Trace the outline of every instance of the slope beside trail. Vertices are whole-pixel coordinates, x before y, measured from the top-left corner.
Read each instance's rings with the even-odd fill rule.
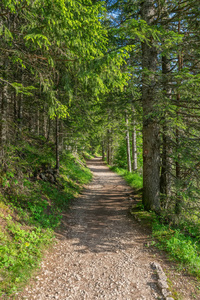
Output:
[[[157,287],[154,271],[151,267],[151,263],[155,261],[155,257],[145,248],[144,244],[149,237],[141,229],[139,224],[132,219],[128,217],[128,208],[131,206],[129,194],[131,190],[120,176],[110,171],[98,157],[88,162],[88,166],[92,170],[94,177],[92,182],[87,187],[79,198],[74,200],[69,211],[64,215],[63,220],[62,228],[57,235],[57,243],[49,254],[43,261],[38,275],[25,290],[22,294],[18,295],[16,299],[57,299],[92,300],[96,299],[129,300],[144,300],[163,299]]]

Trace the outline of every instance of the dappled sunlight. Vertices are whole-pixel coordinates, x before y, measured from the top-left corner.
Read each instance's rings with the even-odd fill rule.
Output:
[[[134,226],[133,221],[128,218],[128,210],[131,204],[128,196],[131,192],[131,188],[127,187],[122,178],[109,170],[101,160],[100,157],[88,162],[89,169],[93,171],[94,175],[94,179],[83,192],[80,198],[72,205],[70,213],[62,220],[67,229],[65,238],[71,240],[74,246],[74,251],[84,253],[89,251],[92,252],[115,252],[119,249],[130,249],[137,246],[137,239],[141,239],[134,230]],[[130,238],[133,237],[135,242],[129,243]],[[109,176],[109,181],[105,180],[105,176]]]

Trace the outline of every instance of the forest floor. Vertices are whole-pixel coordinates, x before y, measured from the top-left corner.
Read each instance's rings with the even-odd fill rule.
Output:
[[[120,176],[112,172],[98,157],[88,162],[88,166],[93,173],[93,180],[83,191],[79,198],[74,200],[70,209],[63,216],[62,226],[57,233],[56,243],[51,250],[47,252],[39,271],[22,293],[17,295],[14,299],[57,299],[92,300],[96,299],[129,300],[140,300],[165,299],[159,289],[157,276],[152,266],[153,261],[160,264],[170,280],[172,291],[175,287],[176,292],[174,298],[183,300],[198,299],[193,283],[189,277],[181,275],[174,265],[169,262],[164,253],[152,246],[146,247],[151,240],[150,232],[144,228],[141,224],[129,216],[128,212],[135,199],[131,196],[133,191]]]

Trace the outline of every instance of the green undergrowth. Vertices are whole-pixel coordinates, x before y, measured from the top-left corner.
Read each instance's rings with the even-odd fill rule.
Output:
[[[7,298],[16,293],[25,283],[30,277],[34,269],[38,267],[41,258],[45,249],[52,244],[54,235],[55,228],[59,226],[62,216],[62,212],[68,208],[71,200],[78,195],[83,185],[89,182],[92,177],[91,172],[86,168],[82,159],[68,152],[63,154],[60,161],[60,172],[56,179],[55,183],[41,180],[37,175],[41,168],[55,168],[54,146],[50,144],[43,144],[39,139],[33,143],[25,143],[16,147],[10,147],[7,151],[5,162],[5,167],[0,170],[0,273],[0,296]]]
[[[200,246],[199,241],[200,241],[198,237],[193,237],[189,235],[184,233],[180,228],[175,228],[172,226],[162,224],[157,218],[153,224],[152,230],[153,234],[157,241],[158,241],[157,246],[161,249],[166,250],[170,255],[170,257],[180,263],[180,269],[186,270],[191,274],[196,276],[200,279]]]
[[[160,249],[165,250],[171,258],[179,263],[179,268],[186,271],[190,274],[194,275],[200,279],[200,222],[191,222],[191,217],[190,220],[183,216],[182,220],[179,220],[178,224],[173,225],[173,223],[166,222],[163,211],[163,217],[159,217],[153,212],[145,211],[141,200],[135,205],[131,208],[131,214],[145,226],[150,229],[155,240],[152,240],[152,245],[154,245]],[[110,169],[122,176],[127,182],[130,186],[136,189],[142,189],[142,177],[137,173],[131,173],[124,169],[114,166],[115,167],[110,167]]]
[[[138,173],[137,172],[131,173],[126,170],[122,168],[120,168],[116,166],[111,166],[110,169],[123,177],[130,186],[136,189],[141,189],[143,184],[143,180],[141,175]]]
[[[94,154],[93,156],[92,154],[85,151],[84,150],[81,154],[81,157],[85,160],[89,160],[93,158],[94,158]]]
[[[140,202],[132,208],[131,213],[136,219],[139,219],[142,224],[148,226],[152,231],[152,235],[156,239],[152,240],[152,244],[161,249],[166,251],[171,259],[177,261],[180,270],[186,271],[190,274],[200,278],[200,236],[196,234],[196,227],[194,233],[191,228],[189,232],[185,232],[184,228],[189,228],[189,224],[184,223],[178,227],[174,225],[165,224],[164,218],[156,216],[154,212],[148,212],[144,210],[143,206]]]

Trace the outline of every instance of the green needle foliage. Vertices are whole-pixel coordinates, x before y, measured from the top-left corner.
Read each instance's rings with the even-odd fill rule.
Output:
[[[29,252],[29,246],[19,246],[23,233],[26,239],[31,239],[31,234],[41,229],[40,240],[46,243],[46,230],[52,231],[59,225],[62,210],[67,208],[71,199],[79,192],[81,185],[87,182],[91,176],[78,155],[102,154],[103,159],[128,181],[132,186],[142,190],[144,208],[148,211],[154,211],[160,216],[160,229],[169,224],[174,233],[166,241],[165,248],[181,261],[181,254],[179,248],[183,247],[182,261],[188,265],[187,256],[190,251],[192,261],[199,251],[192,241],[199,241],[200,197],[199,175],[200,165],[199,158],[200,104],[199,100],[200,80],[199,72],[200,12],[197,0],[171,0],[167,1],[155,0],[108,0],[104,1],[92,0],[2,0],[0,6],[0,148],[0,188],[2,216],[2,233],[3,247],[11,243],[16,234],[15,245],[9,258],[4,250],[4,262],[9,261],[1,280],[3,292],[7,289],[11,292],[15,289],[15,278],[12,267],[16,251]],[[41,178],[44,169],[52,169],[57,175],[57,179],[50,182]],[[12,268],[10,283],[4,279]],[[34,250],[38,259],[40,250]],[[148,219],[148,212],[144,215]]]

